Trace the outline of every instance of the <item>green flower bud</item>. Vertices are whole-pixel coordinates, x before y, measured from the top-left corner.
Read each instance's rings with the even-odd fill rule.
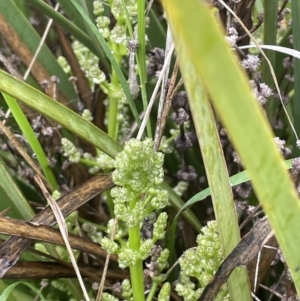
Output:
[[[138,254],[134,251],[128,248],[124,247],[123,247],[118,255],[118,259],[119,267],[122,268],[123,268],[135,265],[138,259]]]
[[[109,24],[110,24],[110,20],[109,18],[105,16],[100,16],[102,17],[97,17],[96,20],[96,24],[98,28],[98,29],[102,29],[102,30],[106,28],[108,28]]]
[[[110,39],[113,43],[118,44],[127,44],[127,37],[126,30],[126,26],[121,25],[117,25],[112,29]]]
[[[61,196],[61,195],[60,191],[56,190],[54,190],[52,194],[52,198],[55,200],[59,199]]]
[[[113,3],[112,8],[111,6],[111,11],[117,21],[122,22],[125,20],[125,15],[123,9],[122,1],[120,0],[115,0]]]
[[[106,77],[103,71],[100,70],[98,66],[91,66],[89,71],[89,75],[88,76],[92,79],[95,84],[99,84],[105,81],[106,81]]]
[[[212,221],[207,224],[207,226],[202,228],[201,230],[203,234],[198,234],[197,241],[198,247],[186,251],[179,261],[182,273],[181,274],[180,282],[185,288],[189,287],[186,291],[180,286],[178,286],[180,292],[179,295],[183,296],[185,300],[198,300],[204,287],[210,282],[223,259],[221,251],[216,221]],[[217,296],[215,299],[219,301],[224,300],[229,300],[229,295],[226,284],[223,289]],[[187,284],[190,281],[188,277],[196,277],[201,286],[196,290]],[[193,296],[191,292],[195,292]]]
[[[161,212],[163,213],[160,213],[155,223],[154,222],[153,235],[153,240],[156,241],[164,238],[165,236],[165,231],[167,223],[167,219],[168,217],[166,212]]]
[[[68,157],[69,161],[75,163],[79,162],[81,155],[80,153],[71,141],[70,141],[66,138],[62,138],[61,140],[63,155],[67,157]]]
[[[168,259],[170,252],[168,249],[163,249],[160,254],[160,255],[157,260],[158,264],[158,269],[161,273],[161,271],[169,266]]]
[[[169,201],[169,196],[167,191],[162,189],[158,191],[157,195],[153,197],[151,201],[151,205],[154,209],[158,210],[163,208],[167,206]]]
[[[127,299],[131,298],[132,294],[132,290],[130,281],[128,279],[124,279],[122,282],[122,297],[126,299]]]
[[[170,300],[171,286],[169,282],[165,282],[167,283],[164,283],[163,287],[162,287],[158,296],[158,301],[168,301]]]
[[[123,233],[122,228],[121,230],[119,226],[117,223],[116,229],[114,229],[115,227],[115,221],[114,219],[110,219],[108,222],[107,227],[107,231],[106,231],[109,235],[114,232],[114,239],[117,240],[121,239],[123,235]]]
[[[104,237],[102,238],[100,243],[103,248],[104,249],[108,252],[106,253],[113,254],[117,254],[119,252],[119,248],[118,244],[106,237]]]
[[[91,113],[88,109],[84,109],[86,110],[83,110],[82,114],[82,118],[86,120],[91,122],[93,119],[93,117]]]
[[[101,15],[104,11],[104,7],[101,1],[93,1],[93,9],[94,7],[93,14],[96,15]]]
[[[119,299],[113,296],[108,293],[104,292],[102,295],[102,300],[105,301],[119,301]]]
[[[151,249],[153,248],[154,244],[154,243],[152,239],[148,239],[144,241],[141,246],[140,249],[139,255],[141,260],[144,260],[150,256]]]

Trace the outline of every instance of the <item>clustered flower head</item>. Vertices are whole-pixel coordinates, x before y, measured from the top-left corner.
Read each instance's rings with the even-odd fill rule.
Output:
[[[117,185],[126,188],[135,193],[140,194],[148,191],[150,187],[159,185],[163,180],[163,170],[162,166],[163,162],[163,153],[158,153],[153,151],[153,143],[151,139],[147,139],[142,142],[136,139],[132,139],[124,145],[124,150],[117,155],[114,164],[116,169],[113,173],[113,182]]]
[[[139,234],[143,220],[155,210],[164,208],[168,203],[168,193],[158,186],[163,180],[163,154],[154,151],[154,142],[150,139],[140,141],[136,139],[132,139],[125,144],[123,151],[117,155],[114,164],[115,170],[112,175],[113,181],[117,186],[110,191],[113,198],[115,216],[127,226],[130,235],[130,229],[136,228]],[[140,238],[140,246],[138,250],[131,250],[129,243],[122,240],[122,234],[119,227],[116,228],[114,240],[110,239],[105,237],[101,241],[101,246],[110,253],[118,254],[119,266],[123,268],[127,266],[134,266],[138,261],[145,260],[150,254],[156,241],[164,238],[167,221],[167,213],[161,212],[158,217],[153,226],[153,237],[148,239]],[[112,223],[109,223],[107,232],[112,234]]]
[[[204,288],[212,279],[215,273],[223,260],[216,221],[211,221],[202,230],[203,234],[198,234],[197,241],[198,246],[196,248],[187,250],[180,259],[179,262],[181,269],[180,279],[175,289],[179,295],[183,297],[185,301],[193,301],[198,300]],[[229,300],[229,294],[226,285],[223,285],[215,300],[221,301]],[[198,281],[199,285],[197,286],[191,281],[190,277],[195,277]]]

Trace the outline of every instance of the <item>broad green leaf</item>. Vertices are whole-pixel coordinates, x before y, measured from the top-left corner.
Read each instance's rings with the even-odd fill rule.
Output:
[[[179,0],[162,0],[172,31],[181,66],[187,61],[191,62],[197,75],[203,82],[211,96],[213,105],[228,133],[234,146],[239,154],[252,182],[255,191],[264,209],[285,257],[294,281],[298,294],[300,294],[299,253],[299,244],[294,242],[300,241],[299,224],[300,204],[292,182],[285,168],[284,162],[275,145],[270,127],[261,108],[253,97],[249,84],[234,55],[227,45],[219,26],[210,11],[209,7],[197,0],[192,0],[183,2]],[[184,49],[186,57],[180,57]]]

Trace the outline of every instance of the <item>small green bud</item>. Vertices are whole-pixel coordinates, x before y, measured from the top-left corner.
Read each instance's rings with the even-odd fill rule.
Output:
[[[160,254],[160,255],[157,260],[158,264],[158,270],[161,271],[169,266],[168,259],[170,252],[168,249],[163,249]]]
[[[104,292],[102,295],[102,300],[105,301],[119,301],[119,299],[113,296],[108,293]]]
[[[159,190],[157,195],[153,197],[151,201],[151,205],[154,209],[158,210],[163,208],[167,206],[169,201],[169,196],[167,191],[162,189],[160,190]]]
[[[63,155],[67,157],[68,157],[69,161],[74,163],[78,163],[80,159],[81,155],[80,153],[71,141],[70,141],[66,138],[62,138],[61,140]]]
[[[161,212],[163,213],[160,213],[155,223],[154,222],[153,235],[153,240],[156,241],[164,238],[165,236],[165,231],[167,223],[167,220],[168,216],[166,212]]]
[[[119,267],[122,268],[135,265],[138,259],[138,254],[134,251],[128,248],[124,247],[123,247],[119,253],[118,256]]]
[[[129,210],[126,205],[122,204],[115,204],[114,211],[115,215],[118,219],[130,224],[131,226],[136,224],[136,220],[135,222],[131,216],[130,218],[130,214]]]
[[[140,248],[139,256],[141,260],[144,260],[150,256],[150,253],[154,245],[154,243],[152,239],[149,239],[145,240],[142,244]]]
[[[125,44],[125,46],[127,42],[126,27],[126,26],[121,25],[117,25],[112,29],[110,39],[113,43],[118,44]]]
[[[94,9],[93,12],[94,15],[101,15],[104,11],[104,7],[101,1],[94,1],[93,4]]]
[[[168,301],[170,300],[171,286],[169,282],[165,282],[167,283],[164,283],[163,287],[162,287],[158,296],[158,301]]]
[[[103,71],[98,68],[100,67],[96,66],[91,66],[89,70],[89,72],[88,76],[92,79],[95,84],[99,84],[105,81],[106,81],[106,77]]]
[[[132,294],[132,290],[130,281],[128,279],[124,279],[122,282],[122,297],[126,299],[127,299],[131,298]]]
[[[93,117],[90,111],[91,110],[85,109],[84,109],[82,113],[82,118],[86,120],[91,122],[93,119]]]
[[[123,9],[122,1],[120,0],[115,0],[111,8],[112,13],[117,21],[122,22],[124,19],[125,21],[125,15]]]
[[[179,181],[175,187],[173,188],[174,192],[179,196],[182,196],[185,191],[187,190],[189,183],[190,182],[184,181]]]
[[[119,248],[118,244],[114,242],[108,238],[107,237],[103,237],[103,238],[100,243],[103,248],[108,252],[106,253],[113,254],[117,254],[119,252]]]
[[[56,190],[54,190],[52,194],[52,198],[55,200],[59,199],[61,196],[61,195],[60,191]]]
[[[101,16],[101,17],[96,18],[96,24],[98,28],[99,29],[103,29],[108,28],[109,24],[110,24],[110,20],[109,18],[105,16]]]
[[[123,235],[123,232],[118,225],[118,223],[115,229],[115,221],[114,219],[110,219],[108,222],[107,227],[107,231],[106,231],[109,235],[114,232],[114,239],[117,240],[121,239]]]

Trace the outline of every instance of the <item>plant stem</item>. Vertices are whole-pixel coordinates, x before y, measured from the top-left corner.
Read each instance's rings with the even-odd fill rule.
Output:
[[[146,58],[145,35],[145,0],[138,0],[138,42],[139,46],[137,54],[138,60],[137,59],[139,70],[140,82],[141,88],[143,107],[144,111],[145,111],[148,105],[146,89],[145,85],[147,81],[146,68]],[[151,139],[152,135],[150,120],[148,120],[147,125],[147,136]]]
[[[133,296],[133,300],[136,301],[144,301],[145,299],[144,290],[143,269],[142,261],[138,260],[135,265],[131,266],[130,267],[130,273],[132,289]],[[129,247],[134,251],[139,252],[140,248],[140,231],[139,224],[137,227],[131,228],[128,229],[129,237]]]
[[[113,90],[118,89],[119,84],[119,80],[115,70],[112,70],[112,74],[111,85],[110,85],[112,89],[109,90],[109,106],[108,127],[108,135],[112,138],[116,140],[117,139],[119,122],[118,121],[118,105],[119,99],[118,97],[114,97],[115,91]],[[119,66],[121,58],[120,57],[116,57],[117,62]]]
[[[154,282],[151,287],[150,291],[147,297],[146,301],[150,301],[153,300],[153,299],[155,295],[156,289],[157,291],[158,283],[156,282]]]

